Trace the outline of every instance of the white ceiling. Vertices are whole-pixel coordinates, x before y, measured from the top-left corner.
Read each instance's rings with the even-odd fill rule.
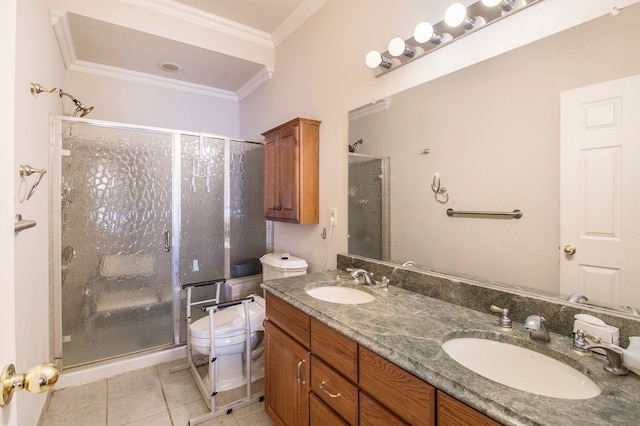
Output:
[[[106,0],[88,2],[84,0],[50,0],[52,11],[52,22],[65,64],[68,70],[97,74],[198,93],[238,101],[268,80],[275,69],[274,48],[324,4],[326,0]],[[161,61],[175,62],[182,66],[182,71],[168,72],[157,65]]]

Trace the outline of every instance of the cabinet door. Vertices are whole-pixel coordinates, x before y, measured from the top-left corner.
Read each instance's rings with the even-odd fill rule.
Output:
[[[281,130],[277,138],[277,152],[279,163],[278,170],[279,174],[280,198],[280,205],[279,217],[284,220],[299,221],[299,208],[298,204],[300,195],[299,187],[300,183],[299,168],[299,143],[298,139],[299,129],[299,125],[292,125]]]
[[[266,137],[264,149],[264,211],[266,219],[277,219],[279,216],[279,206],[280,202],[278,192],[278,170],[277,149],[275,135],[271,134]]]
[[[265,321],[265,411],[276,424],[284,426],[309,425],[309,392],[310,370],[310,352],[269,321]]]
[[[498,426],[501,424],[441,391],[437,391],[438,426]]]

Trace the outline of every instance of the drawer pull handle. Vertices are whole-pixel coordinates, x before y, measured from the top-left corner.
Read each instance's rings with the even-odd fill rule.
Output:
[[[322,381],[320,385],[319,384],[320,389],[330,397],[332,398],[336,398],[341,396],[340,393],[334,394],[324,387],[325,383],[325,381]]]
[[[306,362],[303,358],[297,365],[297,382],[301,384],[306,384],[306,381],[302,380],[301,377],[301,370],[302,364]]]

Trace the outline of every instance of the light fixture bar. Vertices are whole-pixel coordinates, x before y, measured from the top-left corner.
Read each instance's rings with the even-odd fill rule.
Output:
[[[460,24],[452,27],[443,20],[433,25],[426,22],[417,23],[413,37],[404,40],[404,48],[401,38],[392,40],[387,51],[380,53],[375,51],[370,52],[366,62],[369,67],[373,69],[376,77],[383,75],[438,49],[516,13],[544,0],[479,0],[466,7],[466,16]]]

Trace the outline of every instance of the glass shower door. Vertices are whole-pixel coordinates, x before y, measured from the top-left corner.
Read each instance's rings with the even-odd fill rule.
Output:
[[[167,133],[97,126],[74,122],[62,122],[61,228],[62,248],[62,326],[64,363],[66,367],[136,352],[173,343],[171,243],[172,231],[172,135]]]
[[[389,197],[388,158],[377,158],[359,154],[349,154],[348,183],[349,192],[348,203],[348,228],[349,232],[348,251],[350,253],[372,258],[384,260],[390,258],[390,243],[389,216],[390,210]]]

